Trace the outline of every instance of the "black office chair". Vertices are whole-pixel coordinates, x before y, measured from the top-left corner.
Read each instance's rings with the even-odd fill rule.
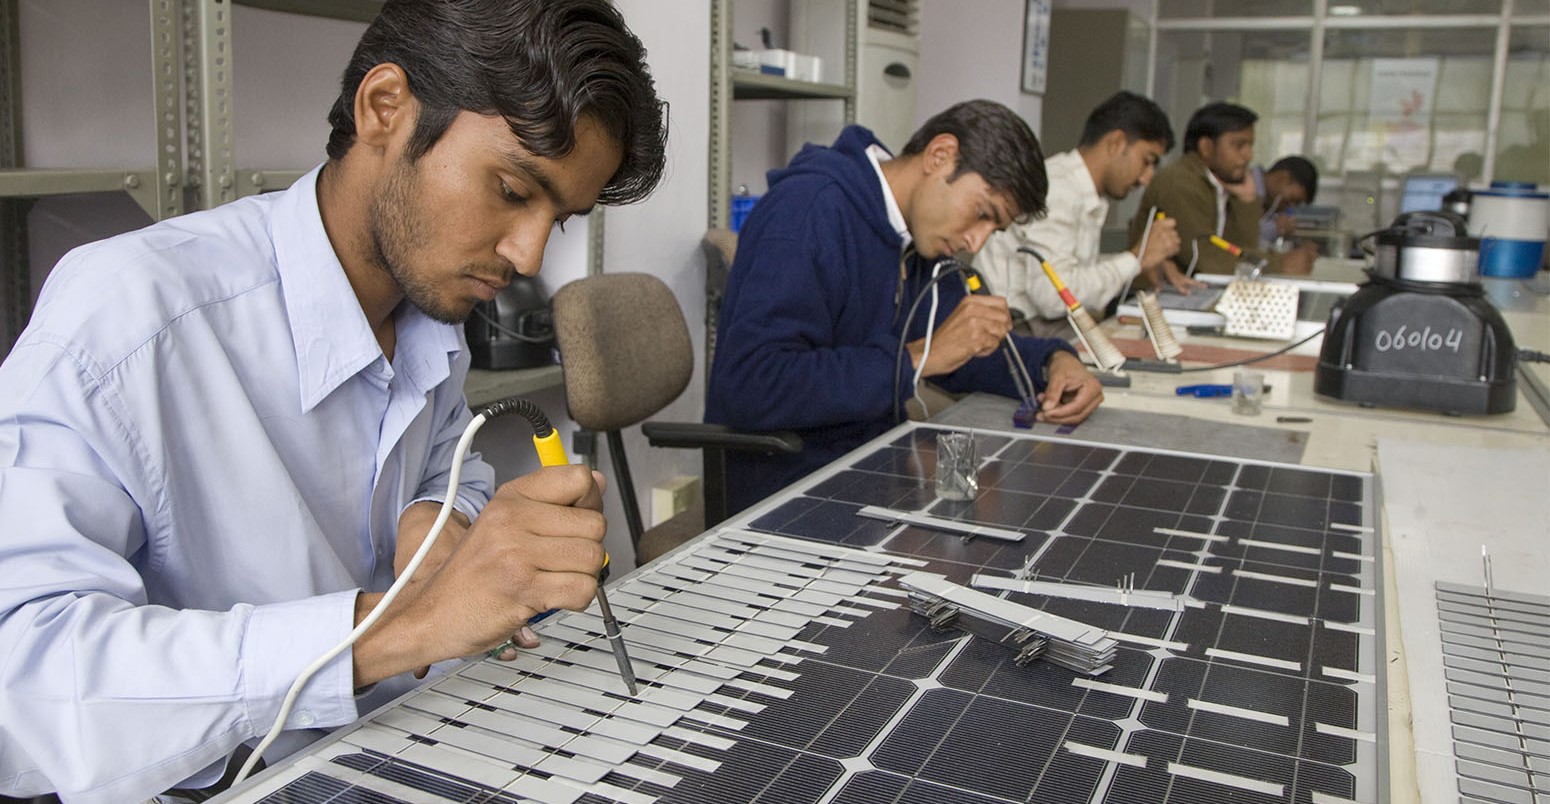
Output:
[[[619,490],[638,565],[650,561],[726,518],[723,477],[725,450],[794,453],[802,448],[801,438],[790,432],[756,433],[738,432],[719,425],[643,421],[677,398],[687,385],[693,369],[693,349],[684,317],[670,289],[657,277],[636,272],[595,275],[568,283],[554,294],[551,303],[570,417],[583,428],[605,434],[615,476],[612,485]],[[653,447],[700,448],[704,454],[704,504],[648,530],[643,525],[620,430],[643,422],[642,429]]]

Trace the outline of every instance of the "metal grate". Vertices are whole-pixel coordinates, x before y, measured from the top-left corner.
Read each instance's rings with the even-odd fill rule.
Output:
[[[868,28],[887,30],[913,36],[918,34],[919,26],[919,0],[868,0]]]

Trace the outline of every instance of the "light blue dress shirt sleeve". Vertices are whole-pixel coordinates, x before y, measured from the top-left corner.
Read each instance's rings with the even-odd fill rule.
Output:
[[[296,675],[350,632],[359,590],[382,591],[391,581],[397,517],[416,496],[443,499],[452,452],[470,416],[462,390],[468,362],[456,330],[409,309],[399,312],[399,344],[391,364],[382,355],[327,240],[316,208],[315,171],[288,190],[177,218],[67,254],[49,278],[28,329],[0,368],[0,736],[0,792],[17,796],[57,790],[67,802],[133,802],[186,782],[205,785],[234,746],[265,734]],[[312,678],[288,719],[286,735],[267,756],[272,761],[408,688],[406,677],[379,686],[371,701],[357,701],[348,650]],[[470,454],[457,496],[463,510],[476,514],[492,492],[493,471]]]

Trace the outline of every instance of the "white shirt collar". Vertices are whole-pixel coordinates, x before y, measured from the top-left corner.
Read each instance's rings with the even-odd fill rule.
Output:
[[[350,377],[384,356],[323,226],[315,187],[322,165],[302,177],[276,199],[271,223],[277,268],[288,311],[298,369],[303,410],[309,410]],[[415,382],[428,389],[447,376],[446,355],[462,349],[457,327],[438,324],[410,305],[396,313],[398,334],[395,365],[410,372]]]
[[[912,241],[912,236],[908,229],[907,224],[881,168],[881,163],[892,158],[885,148],[875,143],[867,147],[866,153],[879,180],[884,198],[889,221],[902,240],[904,247],[908,247]]]
[[[1216,224],[1214,234],[1221,236],[1224,232],[1226,216],[1227,198],[1227,190],[1208,166],[1205,170],[1206,177],[1215,191],[1216,197]]]

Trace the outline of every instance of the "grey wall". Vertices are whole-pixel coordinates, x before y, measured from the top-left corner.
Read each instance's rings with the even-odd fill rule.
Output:
[[[1025,0],[925,0],[922,10],[918,91],[916,106],[917,125],[936,113],[962,100],[983,98],[1001,102],[1022,115],[1037,132],[1040,121],[1042,96],[1023,93],[1020,89]]]

